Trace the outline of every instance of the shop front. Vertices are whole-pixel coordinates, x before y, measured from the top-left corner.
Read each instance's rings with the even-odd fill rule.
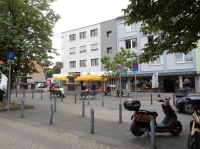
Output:
[[[135,81],[136,83],[136,89],[139,93],[139,91],[143,91],[148,92],[146,91],[153,92],[151,91],[163,92],[167,92],[171,93],[175,92],[175,89],[188,89],[189,92],[195,92],[195,78],[196,74],[194,72],[186,73],[158,73],[158,87],[156,88],[152,88],[152,75],[154,74],[138,74],[136,77],[136,82],[134,74],[133,76],[129,75],[123,76],[121,77],[125,79],[128,81],[131,81],[127,84],[130,84],[130,90],[134,92],[135,90]]]

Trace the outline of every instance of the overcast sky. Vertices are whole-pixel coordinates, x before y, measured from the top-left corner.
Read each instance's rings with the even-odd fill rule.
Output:
[[[123,14],[122,9],[126,8],[129,3],[129,0],[57,0],[56,2],[52,3],[52,7],[51,7],[55,12],[61,16],[61,18],[56,24],[54,30],[54,35],[52,39],[53,41],[53,48],[57,48],[59,53],[60,51],[61,53],[61,33],[67,31],[78,28],[99,23],[105,21],[116,18],[116,17],[124,15]],[[54,62],[61,61],[60,57],[56,57],[53,61]]]

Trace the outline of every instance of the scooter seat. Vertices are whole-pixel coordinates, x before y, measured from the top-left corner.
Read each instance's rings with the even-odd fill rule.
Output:
[[[142,110],[137,111],[142,114],[146,114],[154,116],[158,116],[157,112],[156,111],[152,111]]]
[[[158,116],[157,112],[155,111],[147,111],[147,114],[150,115],[154,116]]]

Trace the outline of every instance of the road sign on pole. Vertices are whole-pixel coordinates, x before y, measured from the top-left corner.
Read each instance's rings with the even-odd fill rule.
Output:
[[[10,60],[14,60],[15,54],[14,52],[8,52],[7,55],[7,59]]]
[[[133,63],[133,67],[132,65],[133,68],[133,71],[138,71],[138,63]]]
[[[121,66],[117,66],[118,71],[119,70],[123,70],[125,68]]]
[[[8,86],[8,104],[7,107],[8,105],[7,110],[8,112],[10,109],[10,94],[11,90],[10,92],[11,86],[11,64],[14,64],[14,60],[15,54],[14,52],[8,52],[7,55],[7,61],[9,65],[9,71]]]
[[[14,64],[15,53],[13,52],[8,52],[7,55],[7,63],[10,64]]]

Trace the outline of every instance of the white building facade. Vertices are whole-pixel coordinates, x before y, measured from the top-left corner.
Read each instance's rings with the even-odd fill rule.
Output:
[[[80,72],[82,76],[83,74],[89,72],[100,72],[101,70],[101,64],[99,60],[101,57],[101,43],[100,45],[101,39],[99,33],[101,32],[100,29],[100,24],[96,24],[91,26],[70,31],[62,33],[62,39],[63,39],[62,43],[63,43],[62,47],[63,51],[62,60],[64,67],[61,71],[61,73]]]
[[[92,25],[85,27],[69,31],[67,31],[62,33],[62,55],[61,59],[63,63],[63,68],[61,71],[61,75],[75,74],[79,76],[85,75],[89,73],[94,75],[101,76],[105,71],[104,67],[100,60],[101,60],[102,57],[107,56],[113,57],[116,53],[117,50],[116,45],[117,38],[116,25],[116,19],[112,19],[114,20],[111,20]],[[113,80],[108,84],[114,84]]]

